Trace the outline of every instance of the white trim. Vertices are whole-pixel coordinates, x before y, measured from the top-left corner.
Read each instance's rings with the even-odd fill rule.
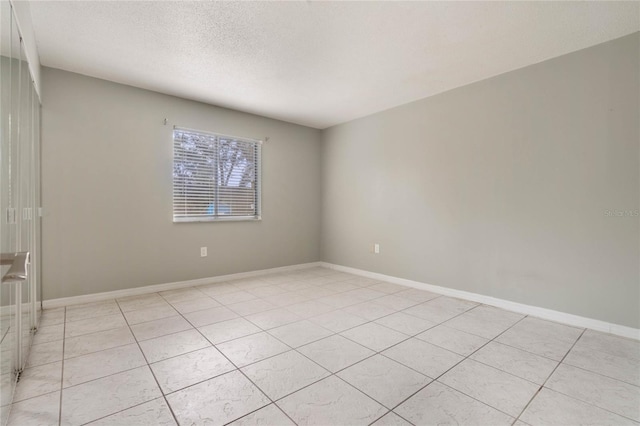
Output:
[[[131,296],[153,293],[161,291],[177,289],[232,280],[252,277],[272,273],[285,272],[321,266],[321,262],[312,262],[310,263],[300,264],[246,272],[225,275],[184,281],[159,284],[91,294],[53,299],[43,301],[43,309],[49,309],[72,305],[96,302]]]
[[[573,326],[591,329],[633,339],[640,340],[640,329],[630,327],[544,308],[515,302],[475,293],[444,287],[433,285],[359,269],[320,261],[321,266],[335,270],[406,286],[444,295],[468,300],[485,304],[528,315],[532,315],[540,318],[558,322]]]

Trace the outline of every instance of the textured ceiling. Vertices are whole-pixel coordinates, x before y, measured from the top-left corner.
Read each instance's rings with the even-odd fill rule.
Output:
[[[632,33],[640,29],[640,2],[166,2],[79,1],[71,2],[31,2],[31,10],[41,62],[45,65],[169,94],[319,128],[324,128]]]

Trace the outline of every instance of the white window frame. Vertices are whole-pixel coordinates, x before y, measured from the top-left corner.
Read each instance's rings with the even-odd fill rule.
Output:
[[[240,137],[189,128],[174,126],[172,133],[173,152],[172,165],[172,201],[173,223],[208,222],[243,221],[258,221],[262,219],[262,201],[262,148],[263,140],[244,137]],[[218,138],[232,139],[244,142],[255,144],[256,153],[255,162],[256,166],[255,179],[256,192],[255,201],[256,202],[255,215],[243,216],[221,215],[183,216],[176,216],[175,194],[176,186],[176,180],[173,174],[175,169],[176,155],[176,132],[188,132]]]

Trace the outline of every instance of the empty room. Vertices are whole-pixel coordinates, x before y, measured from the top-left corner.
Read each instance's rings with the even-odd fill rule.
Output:
[[[0,0],[0,426],[142,425],[381,426],[442,425],[515,426],[640,425],[640,1],[46,1]]]

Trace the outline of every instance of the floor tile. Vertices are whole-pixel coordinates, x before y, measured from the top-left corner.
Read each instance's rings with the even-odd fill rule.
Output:
[[[331,283],[335,281],[330,277],[322,276],[318,276],[314,277],[305,279],[305,282],[307,282],[315,286],[323,286]]]
[[[368,287],[369,289],[381,292],[388,294],[391,294],[406,290],[408,288],[405,286],[384,282],[382,282]]]
[[[132,325],[155,320],[180,315],[177,311],[167,303],[166,306],[162,306],[142,309],[126,312],[124,314],[129,325]]]
[[[72,387],[63,390],[62,401],[61,423],[67,425],[77,425],[86,423],[162,396],[160,390],[147,365],[136,369],[120,373]]]
[[[374,302],[365,302],[343,308],[344,311],[353,315],[355,315],[370,321],[395,313],[396,311],[395,309],[389,308],[378,304]]]
[[[383,297],[375,299],[373,303],[387,307],[396,311],[405,309],[416,305],[420,303],[416,301],[405,298],[392,295],[388,295]]]
[[[62,394],[62,424],[92,423],[118,425],[177,424],[162,392],[179,408],[181,424],[294,425],[278,404],[286,405],[299,424],[372,424],[379,425],[466,424],[527,426],[541,424],[623,424],[640,419],[640,342],[517,314],[489,306],[318,267],[174,290],[43,311],[29,363],[16,390],[12,424],[57,423]],[[514,419],[527,406],[521,420]],[[535,394],[543,383],[548,387]]]
[[[237,318],[219,322],[198,328],[199,330],[211,343],[216,344],[221,343],[241,337],[257,333],[262,331],[260,328],[243,318]]]
[[[154,338],[182,331],[185,331],[193,328],[190,323],[180,316],[175,316],[173,317],[169,317],[133,325],[131,326],[131,330],[138,341],[148,340]]]
[[[372,424],[372,426],[411,426],[411,424],[393,412],[390,412]]]
[[[374,354],[374,352],[350,340],[338,335],[334,335],[298,348],[297,350],[314,361],[330,371],[335,372],[364,359]]]
[[[472,360],[467,359],[443,375],[438,381],[514,417],[518,416],[538,390],[540,386]]]
[[[200,327],[235,318],[239,316],[237,314],[226,307],[215,307],[186,314],[184,316],[193,326]]]
[[[70,322],[65,323],[65,338],[74,337],[117,328],[128,327],[125,317],[120,313],[115,314]]]
[[[165,394],[173,392],[231,371],[236,368],[214,347],[208,347],[203,349],[195,351],[151,364],[151,368],[162,390]]]
[[[272,286],[259,287],[253,289],[249,289],[246,291],[260,298],[275,296],[287,292],[283,289],[274,285]]]
[[[450,327],[488,339],[494,338],[522,319],[524,315],[485,305],[482,305],[448,321],[444,324]]]
[[[612,425],[621,426],[638,424],[631,420],[618,415],[548,389],[543,388],[528,406],[519,419],[532,426],[559,425]]]
[[[128,312],[136,310],[163,307],[167,306],[166,300],[161,297],[158,293],[152,293],[150,294],[146,294],[138,295],[117,299],[117,302],[123,312]]]
[[[31,345],[29,352],[27,363],[27,367],[32,367],[62,360],[63,358],[63,340],[51,342]]]
[[[342,310],[336,310],[317,316],[310,318],[309,320],[325,328],[337,333],[363,324],[368,321],[365,319],[348,313]]]
[[[362,301],[369,301],[386,296],[388,294],[383,292],[373,290],[369,288],[357,288],[359,289],[352,290],[344,293],[346,296],[351,295],[356,297]]]
[[[250,277],[231,281],[229,283],[243,290],[254,289],[270,285],[259,277]]]
[[[333,307],[337,309],[340,308],[344,308],[353,305],[363,303],[362,299],[359,298],[354,295],[350,295],[346,292],[328,296],[318,299],[318,301],[322,303]]]
[[[241,367],[252,363],[278,354],[289,350],[289,347],[272,336],[265,332],[261,332],[216,345],[216,347],[232,361],[236,366]]]
[[[538,384],[543,384],[553,371],[558,364],[558,362],[520,349],[494,342],[491,342],[475,353],[470,358],[511,374]]]
[[[376,320],[375,322],[408,335],[415,335],[437,325],[437,324],[402,312],[398,312],[393,314]]]
[[[433,382],[413,396],[394,410],[404,418],[417,425],[467,425],[490,426],[510,425],[515,419],[493,408],[467,396],[438,382]]]
[[[188,330],[152,339],[139,342],[141,348],[148,362],[151,363],[207,347],[212,345],[196,330]]]
[[[300,294],[306,297],[308,297],[312,300],[331,295],[336,293],[335,291],[327,288],[321,287],[311,287],[300,290],[297,290],[296,293]]]
[[[338,293],[342,293],[359,288],[361,288],[355,285],[342,282],[332,282],[334,283],[325,284],[323,287]]]
[[[237,419],[270,403],[269,399],[243,375],[236,370],[168,395],[167,399],[180,424],[189,425],[223,425]]]
[[[228,426],[295,426],[292,420],[287,417],[274,403],[245,416],[229,424]]]
[[[640,386],[640,359],[636,358],[619,356],[586,347],[582,345],[576,344],[563,361],[565,363],[632,384],[636,386]]]
[[[299,320],[302,318],[284,308],[278,308],[250,315],[245,318],[265,330],[266,330],[288,324]]]
[[[427,291],[411,288],[410,289],[404,290],[393,294],[396,296],[405,298],[421,303],[441,297],[441,295]]]
[[[276,403],[290,417],[298,424],[313,425],[368,425],[387,412],[381,405],[334,376],[331,376],[282,399]]]
[[[240,315],[245,316],[270,310],[275,309],[277,306],[263,299],[256,299],[229,305],[226,306],[233,311]]]
[[[309,321],[303,320],[275,328],[269,330],[269,333],[293,348],[307,344],[334,334],[333,332]]]
[[[484,338],[448,327],[445,325],[439,325],[424,332],[417,335],[416,338],[433,344],[449,350],[463,356],[468,356],[475,351],[490,341]]]
[[[531,317],[527,317],[496,338],[497,342],[505,344],[559,361],[566,355],[581,334],[582,330],[567,326]]]
[[[92,380],[146,365],[146,361],[137,344],[136,343],[128,345],[122,346],[64,360],[63,388],[77,385]]]
[[[217,295],[221,295],[236,292],[241,290],[236,287],[227,283],[215,283],[211,284],[208,284],[195,287],[203,293],[210,297],[214,297]]]
[[[308,318],[320,315],[334,310],[334,307],[317,301],[305,301],[307,302],[298,303],[291,305],[287,306],[286,309],[302,318]]]
[[[313,287],[313,284],[309,282],[300,280],[296,280],[296,281],[289,282],[276,285],[280,288],[287,291],[297,292],[297,291],[312,287]]]
[[[286,293],[281,294],[273,296],[265,297],[264,300],[268,302],[273,304],[278,307],[284,307],[303,302],[308,300],[308,298],[298,294],[287,291]]]
[[[168,406],[163,398],[158,398],[153,400],[136,406],[98,420],[89,424],[93,426],[175,426],[177,425]]]
[[[404,310],[405,313],[436,323],[441,323],[461,314],[478,305],[478,303],[442,296]]]
[[[61,390],[62,368],[62,363],[61,361],[24,369],[15,390],[14,398],[14,402],[18,402],[26,399]]]
[[[239,291],[213,296],[214,299],[223,305],[228,305],[255,299],[258,297],[246,291],[238,290]]]
[[[362,345],[377,352],[383,350],[408,338],[409,336],[375,323],[366,323],[366,324],[353,328],[341,333],[341,335]]]
[[[640,341],[612,335],[591,330],[586,330],[576,344],[576,347],[594,350],[623,358],[640,359]]]
[[[38,327],[37,332],[33,337],[33,344],[45,343],[64,339],[64,324],[56,324],[58,325],[44,326]]]
[[[338,376],[388,408],[391,409],[429,383],[431,379],[392,360],[383,356],[375,355],[339,372]]]
[[[432,378],[436,378],[459,362],[463,360],[461,356],[452,352],[420,340],[413,338],[392,347],[383,352],[384,355],[413,369]]]
[[[206,309],[222,306],[221,304],[212,298],[209,297],[202,294],[198,299],[179,301],[171,302],[171,304],[176,310],[182,314],[184,314]]]
[[[43,310],[41,315],[40,322],[39,326],[48,326],[53,325],[60,324],[65,322],[65,307],[60,307],[62,308],[48,309]]]
[[[587,403],[634,420],[640,423],[640,387],[639,387],[564,364],[560,364],[544,386],[553,390],[580,400]]]
[[[295,278],[285,274],[269,274],[267,275],[261,276],[261,279],[271,285],[274,285],[281,284],[295,280]]]
[[[13,404],[9,416],[8,426],[26,426],[57,425],[58,423],[60,408],[60,392],[58,391]]]
[[[379,284],[381,281],[370,278],[358,276],[351,275],[351,276],[346,278],[343,282],[354,284],[361,288],[363,287],[367,287],[372,285]]]
[[[133,343],[135,343],[134,337],[128,327],[119,328],[93,333],[65,339],[64,354],[65,359],[87,354]]]
[[[115,300],[108,301],[78,305],[68,306],[66,308],[66,322],[73,321],[101,316],[117,314],[121,312],[119,307]]]
[[[242,368],[242,370],[249,378],[253,382],[268,396],[273,400],[279,399],[329,375],[329,372],[295,351],[289,351]]]
[[[196,288],[191,287],[189,288],[177,289],[159,292],[160,296],[162,296],[165,300],[171,304],[183,302],[188,301],[192,301],[200,299],[207,296]]]

